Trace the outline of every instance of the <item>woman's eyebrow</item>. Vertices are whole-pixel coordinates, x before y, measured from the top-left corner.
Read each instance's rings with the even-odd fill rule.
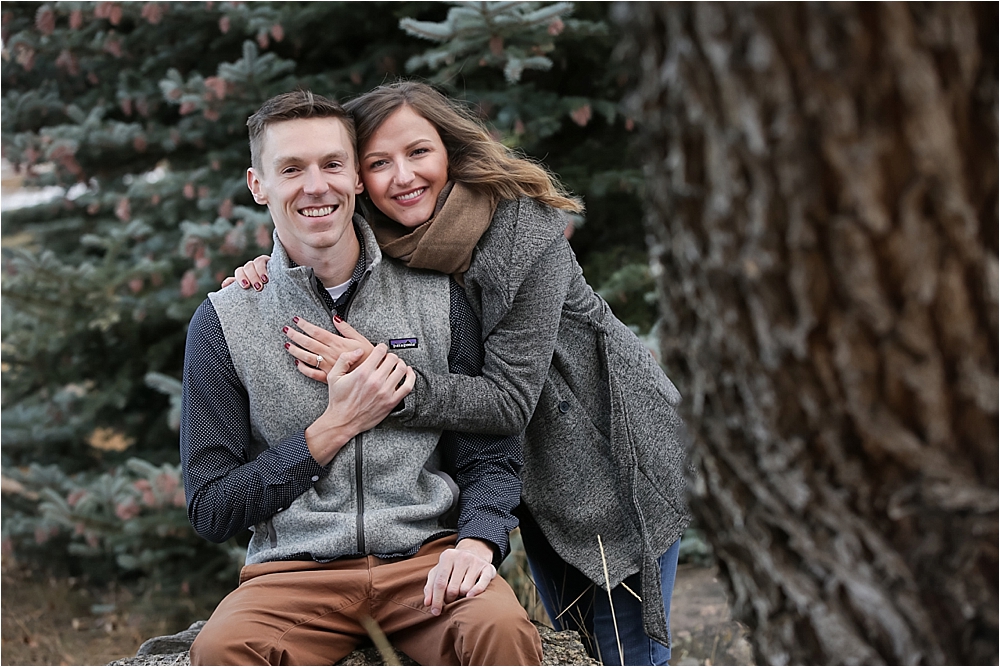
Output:
[[[363,155],[362,159],[367,159],[373,157],[382,157],[390,155],[385,151],[369,151]],[[430,142],[431,138],[420,138],[411,142],[404,147],[404,150],[408,150],[421,143]]]

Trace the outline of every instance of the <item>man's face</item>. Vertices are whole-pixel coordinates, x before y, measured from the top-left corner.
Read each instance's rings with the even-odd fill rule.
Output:
[[[364,190],[358,172],[354,148],[342,122],[335,118],[309,118],[278,122],[266,128],[262,142],[259,169],[251,167],[247,173],[247,183],[257,203],[267,205],[280,240],[293,259],[315,255],[315,251],[333,247],[342,239],[345,231],[350,230],[356,195]]]

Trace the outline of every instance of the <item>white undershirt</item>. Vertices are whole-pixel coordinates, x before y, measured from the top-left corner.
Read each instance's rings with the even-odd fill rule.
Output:
[[[347,290],[351,283],[351,279],[339,285],[325,289],[330,295],[335,303]]]

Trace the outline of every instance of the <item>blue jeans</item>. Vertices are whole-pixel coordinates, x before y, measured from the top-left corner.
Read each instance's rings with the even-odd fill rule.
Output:
[[[640,602],[620,585],[612,590],[614,619],[607,593],[557,555],[527,512],[519,512],[522,538],[531,571],[544,606],[556,630],[578,630],[591,656],[607,665],[668,665],[671,655],[670,648],[648,637],[644,632]],[[659,559],[662,592],[668,627],[670,615],[670,602],[675,579],[680,543],[679,538]],[[637,572],[626,579],[625,584],[633,591],[641,593],[640,576]],[[620,661],[618,638],[624,662]]]

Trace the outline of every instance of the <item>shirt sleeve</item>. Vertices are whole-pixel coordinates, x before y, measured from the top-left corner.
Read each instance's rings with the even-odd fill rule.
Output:
[[[535,409],[550,367],[557,340],[562,312],[573,277],[581,271],[568,242],[560,237],[543,253],[527,273],[515,296],[510,309],[485,340],[485,359],[481,375],[472,377],[454,374],[436,374],[416,369],[416,383],[403,408],[395,415],[409,427],[439,428],[471,433],[509,435],[523,432]]]
[[[522,467],[521,435],[507,436],[478,435],[451,431],[443,434],[442,440],[446,466],[455,472],[456,482],[460,489],[458,529],[457,539],[478,538],[494,546],[494,565],[499,566],[509,551],[509,533],[519,524],[512,511],[520,501],[521,484],[519,475]],[[468,376],[478,375],[482,369],[484,356],[479,323],[467,301],[464,291],[456,282],[451,281],[451,312],[452,344],[449,356],[449,368],[451,372]]]
[[[223,542],[250,526],[264,521],[288,506],[328,472],[310,456],[303,429],[270,448],[254,439],[251,427],[248,395],[236,372],[218,317],[210,301],[206,299],[194,314],[188,329],[184,361],[180,448],[189,520],[199,535],[214,542]]]

